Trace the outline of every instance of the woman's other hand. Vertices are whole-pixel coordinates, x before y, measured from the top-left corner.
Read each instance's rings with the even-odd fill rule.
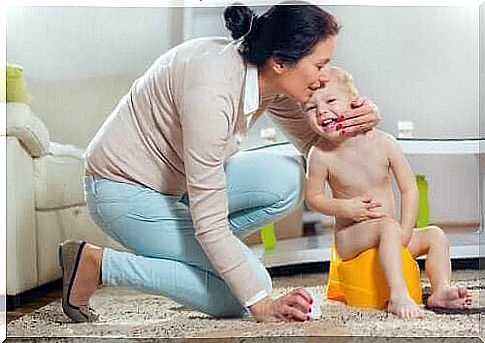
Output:
[[[249,308],[252,316],[258,321],[264,322],[289,321],[305,321],[310,319],[309,314],[313,300],[310,294],[303,288],[298,288],[274,300],[269,297],[265,298],[253,305]]]
[[[357,134],[365,132],[370,130],[378,124],[380,120],[380,115],[377,106],[373,102],[366,98],[362,97],[357,97],[352,100],[350,105],[351,109],[340,113],[345,118],[340,122],[342,125],[342,130],[345,130],[346,134]]]
[[[370,196],[359,196],[349,199],[342,199],[340,208],[338,212],[338,216],[347,219],[349,219],[355,222],[360,222],[365,220],[372,219],[382,218],[386,216],[386,214],[374,210],[383,206],[380,202],[376,201]]]

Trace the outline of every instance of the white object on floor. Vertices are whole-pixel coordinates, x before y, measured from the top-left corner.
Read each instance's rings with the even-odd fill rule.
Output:
[[[309,314],[311,320],[316,320],[320,319],[322,314],[321,310],[319,297],[315,292],[311,290],[306,290],[311,294],[313,301],[313,302],[311,306],[311,311]]]

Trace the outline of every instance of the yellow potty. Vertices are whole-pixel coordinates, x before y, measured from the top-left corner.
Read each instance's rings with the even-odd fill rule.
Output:
[[[340,301],[352,306],[364,308],[386,309],[389,296],[387,283],[380,265],[377,248],[368,249],[360,254],[352,260],[342,261],[339,257],[333,245],[327,288],[327,299]],[[403,247],[401,251],[401,255],[403,272],[410,296],[418,304],[422,304],[422,291],[419,266],[412,256],[408,249]]]

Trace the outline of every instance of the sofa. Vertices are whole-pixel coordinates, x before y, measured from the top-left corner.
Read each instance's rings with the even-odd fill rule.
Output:
[[[7,215],[7,295],[10,300],[26,291],[42,286],[60,278],[61,274],[57,259],[57,245],[66,239],[78,239],[123,250],[121,246],[101,231],[91,219],[85,205],[82,182],[83,172],[83,163],[82,150],[73,146],[58,144],[50,141],[49,132],[40,118],[33,113],[26,103],[6,102],[6,114],[7,120],[6,133]],[[9,305],[16,302],[6,301]]]

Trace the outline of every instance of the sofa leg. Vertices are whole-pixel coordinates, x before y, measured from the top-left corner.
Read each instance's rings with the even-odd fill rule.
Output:
[[[58,279],[49,283],[21,293],[16,295],[7,295],[6,302],[6,311],[13,311],[17,308],[33,302],[42,306],[43,306],[61,297],[62,295],[62,279]]]
[[[6,303],[6,307],[7,311],[12,311],[14,310],[22,305],[21,296],[22,295],[14,295],[16,296],[7,295]]]

